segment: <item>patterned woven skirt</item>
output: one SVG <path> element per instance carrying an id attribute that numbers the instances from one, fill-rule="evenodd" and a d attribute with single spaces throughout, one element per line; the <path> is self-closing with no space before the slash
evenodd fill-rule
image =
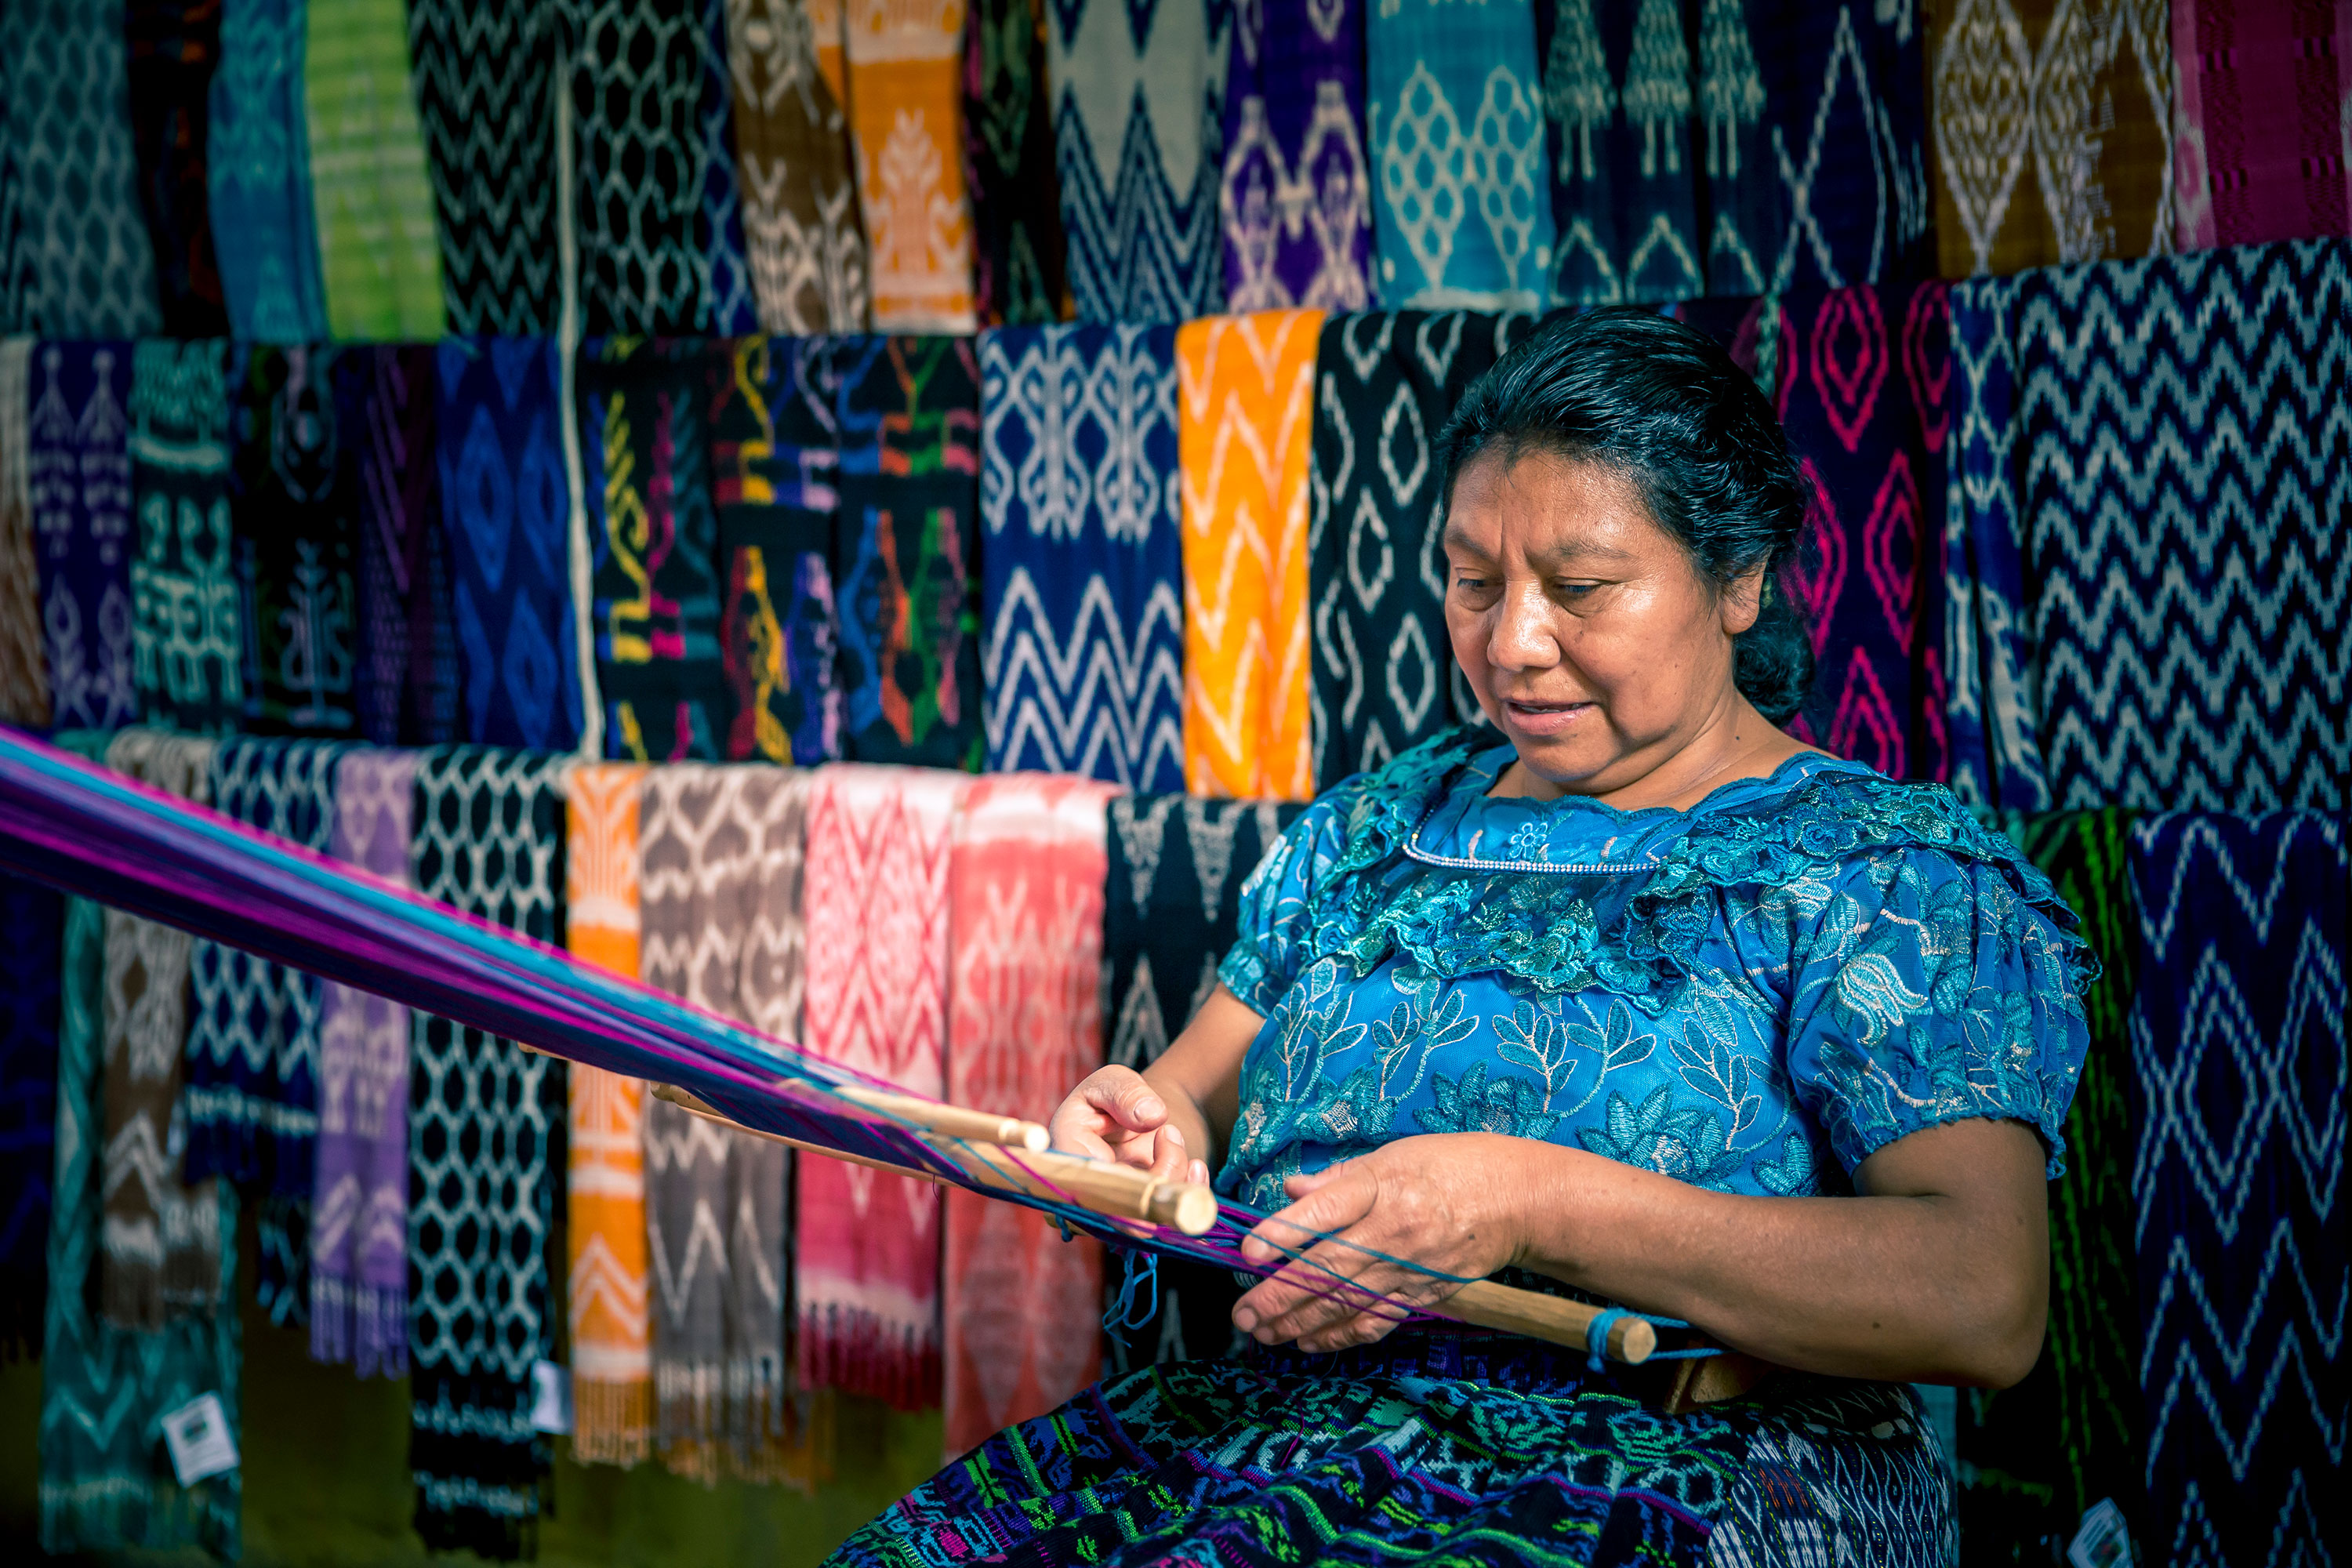
<path id="1" fill-rule="evenodd" d="M 1664 1415 L 1610 1376 L 1587 1374 L 1580 1357 L 1524 1340 L 1403 1331 L 1377 1345 L 1320 1358 L 1283 1352 L 1150 1368 L 1097 1384 L 1052 1413 L 997 1434 L 858 1531 L 828 1561 L 836 1568 L 975 1563 L 1217 1565 L 1227 1568 L 1277 1564 L 1718 1564 L 1741 1568 L 1856 1562 L 1906 1568 L 1955 1561 L 1950 1487 L 1936 1441 L 1907 1388 L 1781 1373 L 1748 1397 L 1683 1415 Z"/>

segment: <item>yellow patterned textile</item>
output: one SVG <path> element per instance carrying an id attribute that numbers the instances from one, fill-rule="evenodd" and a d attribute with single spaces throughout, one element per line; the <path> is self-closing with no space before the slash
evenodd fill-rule
<path id="1" fill-rule="evenodd" d="M 846 0 L 848 98 L 859 188 L 870 253 L 872 327 L 877 331 L 973 332 L 977 326 L 971 290 L 973 233 L 962 168 L 961 121 L 963 0 Z"/>

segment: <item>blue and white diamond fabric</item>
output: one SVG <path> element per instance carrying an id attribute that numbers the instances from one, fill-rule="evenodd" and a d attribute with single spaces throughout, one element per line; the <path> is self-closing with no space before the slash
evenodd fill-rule
<path id="1" fill-rule="evenodd" d="M 1129 325 L 1011 328 L 981 337 L 983 665 L 988 768 L 1074 772 L 1147 792 L 1182 788 L 1182 602 L 1174 327 Z"/>

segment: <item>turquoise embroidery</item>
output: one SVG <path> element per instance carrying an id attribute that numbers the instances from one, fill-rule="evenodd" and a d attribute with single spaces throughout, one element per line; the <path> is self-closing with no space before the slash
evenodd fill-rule
<path id="1" fill-rule="evenodd" d="M 1250 1203 L 1279 1207 L 1282 1179 L 1416 1132 L 1486 1131 L 1552 1141 L 1722 1191 L 1784 1194 L 1849 1190 L 1850 1171 L 1876 1148 L 1922 1128 L 1968 1117 L 2017 1118 L 2039 1129 L 2059 1169 L 2062 1123 L 2087 1037 L 2078 996 L 2096 966 L 2048 880 L 1937 786 L 1895 784 L 1858 764 L 1808 755 L 1717 791 L 1694 810 L 1622 812 L 1590 801 L 1490 799 L 1486 793 L 1512 753 L 1462 729 L 1332 789 L 1293 826 L 1245 888 L 1239 941 L 1220 969 L 1224 984 L 1267 1019 L 1243 1066 L 1242 1112 L 1219 1186 Z"/>

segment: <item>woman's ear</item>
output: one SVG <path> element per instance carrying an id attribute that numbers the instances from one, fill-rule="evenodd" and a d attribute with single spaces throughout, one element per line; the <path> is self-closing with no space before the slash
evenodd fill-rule
<path id="1" fill-rule="evenodd" d="M 1765 564 L 1760 564 L 1734 579 L 1724 587 L 1718 598 L 1722 627 L 1727 636 L 1736 637 L 1750 629 L 1759 617 L 1769 585 Z"/>

